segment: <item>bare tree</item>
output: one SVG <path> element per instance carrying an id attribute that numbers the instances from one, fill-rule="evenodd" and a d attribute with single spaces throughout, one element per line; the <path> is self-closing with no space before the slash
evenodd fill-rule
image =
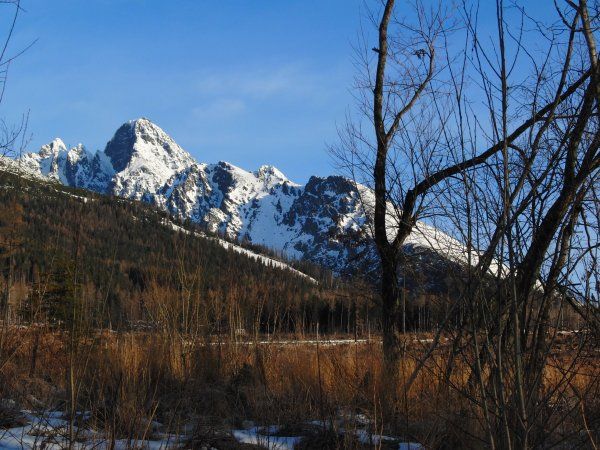
<path id="1" fill-rule="evenodd" d="M 19 16 L 22 12 L 21 4 L 21 0 L 4 0 L 0 2 L 1 9 L 10 9 L 9 14 L 11 14 L 9 24 L 0 48 L 0 105 L 2 104 L 8 80 L 9 70 L 12 63 L 35 43 L 34 41 L 17 51 L 11 52 L 10 46 Z M 25 147 L 25 137 L 28 120 L 28 114 L 24 114 L 16 124 L 10 124 L 5 121 L 4 118 L 0 118 L 0 156 L 14 156 Z"/>
<path id="2" fill-rule="evenodd" d="M 592 291 L 597 289 L 597 188 L 600 163 L 598 124 L 598 76 L 594 34 L 587 31 L 597 28 L 597 14 L 590 14 L 586 2 L 557 5 L 558 22 L 550 25 L 538 23 L 521 8 L 517 13 L 540 42 L 546 44 L 544 53 L 530 54 L 508 24 L 516 21 L 504 18 L 506 6 L 498 0 L 498 72 L 486 65 L 493 61 L 490 50 L 479 44 L 480 72 L 482 84 L 496 87 L 497 96 L 488 105 L 495 135 L 504 141 L 503 149 L 475 172 L 462 173 L 465 200 L 459 208 L 467 219 L 462 225 L 469 247 L 483 249 L 474 263 L 463 298 L 468 312 L 463 328 L 454 331 L 454 348 L 460 348 L 461 359 L 467 362 L 471 390 L 463 391 L 485 418 L 488 446 L 495 448 L 526 448 L 551 446 L 565 438 L 574 442 L 578 439 L 559 432 L 566 421 L 575 420 L 572 408 L 557 404 L 557 398 L 572 399 L 573 378 L 583 366 L 585 354 L 597 344 L 598 315 Z M 566 310 L 574 310 L 590 333 L 580 334 L 575 352 L 558 358 L 553 350 L 559 331 L 561 313 Z M 518 139 L 507 142 L 509 111 L 530 110 L 543 102 L 554 105 Z M 523 51 L 529 64 L 528 78 L 516 83 L 509 73 L 508 42 L 512 38 L 516 51 Z M 569 80 L 585 78 L 564 102 L 558 100 Z M 447 182 L 444 202 L 458 203 L 451 198 L 457 191 Z M 548 369 L 560 371 L 561 376 L 551 380 L 547 374 Z M 497 278 L 493 284 L 484 282 L 491 272 Z M 456 366 L 451 354 L 448 378 Z M 576 394 L 584 403 L 586 395 L 580 392 Z M 598 380 L 590 380 L 590 386 L 597 385 Z"/>
<path id="3" fill-rule="evenodd" d="M 534 296 L 536 281 L 550 249 L 559 230 L 566 247 L 575 230 L 581 202 L 589 196 L 597 166 L 597 142 L 590 131 L 595 124 L 596 59 L 582 59 L 579 35 L 584 34 L 589 55 L 595 55 L 594 34 L 585 3 L 575 7 L 577 17 L 565 18 L 562 30 L 546 30 L 546 47 L 533 54 L 524 43 L 524 20 L 529 19 L 540 31 L 543 27 L 515 4 L 510 5 L 521 20 L 515 29 L 506 27 L 505 4 L 497 0 L 495 9 L 496 35 L 484 43 L 476 24 L 478 10 L 467 1 L 451 11 L 417 2 L 396 7 L 394 0 L 387 0 L 371 18 L 376 27 L 377 47 L 370 49 L 368 32 L 361 33 L 363 42 L 357 52 L 357 95 L 359 120 L 351 116 L 340 134 L 341 144 L 332 151 L 355 180 L 372 187 L 373 197 L 364 199 L 381 265 L 379 281 L 383 310 L 382 321 L 385 374 L 392 387 L 397 384 L 397 367 L 401 354 L 399 318 L 401 314 L 399 274 L 405 271 L 406 259 L 402 247 L 421 219 L 440 218 L 446 225 L 454 220 L 466 246 L 463 253 L 468 263 L 471 281 L 463 294 L 463 301 L 476 308 L 476 294 L 491 272 L 504 279 L 508 271 L 515 274 L 513 286 L 502 280 L 503 297 L 510 299 L 509 317 L 495 324 L 511 325 L 517 348 L 522 348 L 523 299 Z M 456 302 L 442 322 L 431 346 L 404 384 L 408 389 L 439 344 L 442 333 L 448 330 L 450 317 L 463 302 Z M 526 416 L 524 374 L 521 350 L 515 351 L 522 419 Z M 532 204 L 537 213 L 528 238 L 508 231 L 523 228 Z M 460 219 L 449 213 L 448 196 L 465 196 Z M 558 274 L 569 253 L 562 252 L 552 273 Z M 557 195 L 537 195 L 546 181 Z M 511 82 L 519 70 L 525 81 Z M 557 185 L 557 174 L 564 175 L 562 188 Z M 491 200 L 486 207 L 479 202 L 488 195 Z M 482 322 L 473 321 L 473 329 L 476 334 Z M 524 247 L 530 249 L 525 255 L 516 255 Z M 497 249 L 501 243 L 504 250 L 500 258 Z M 527 446 L 523 421 L 523 440 Z M 506 381 L 500 377 L 498 387 Z M 538 163 L 544 157 L 544 168 Z"/>

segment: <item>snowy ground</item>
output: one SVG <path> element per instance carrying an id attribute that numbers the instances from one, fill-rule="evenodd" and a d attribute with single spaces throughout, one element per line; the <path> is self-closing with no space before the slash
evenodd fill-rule
<path id="1" fill-rule="evenodd" d="M 249 444 L 259 445 L 270 450 L 293 450 L 295 445 L 302 441 L 302 436 L 280 436 L 279 429 L 276 425 L 268 427 L 253 427 L 241 430 L 233 430 L 233 435 L 239 442 Z M 424 450 L 424 447 L 417 443 L 411 442 L 400 442 L 397 438 L 371 433 L 365 429 L 358 429 L 346 430 L 342 428 L 336 430 L 341 434 L 353 434 L 360 443 L 365 444 L 374 448 L 379 448 L 382 444 L 387 443 L 386 448 L 398 448 L 398 450 Z M 314 421 L 313 424 L 323 427 L 323 424 L 319 421 Z M 325 428 L 330 428 L 326 423 Z"/>
<path id="2" fill-rule="evenodd" d="M 296 444 L 300 442 L 301 437 L 287 437 L 271 435 L 267 433 L 264 435 L 260 427 L 253 427 L 246 430 L 233 430 L 233 434 L 237 441 L 241 443 L 259 445 L 271 450 L 292 450 Z"/>
<path id="3" fill-rule="evenodd" d="M 69 424 L 62 412 L 56 411 L 35 412 L 24 410 L 18 413 L 11 427 L 6 429 L 0 429 L 0 449 L 14 450 L 21 449 L 31 449 L 55 450 L 67 448 L 69 440 Z M 150 423 L 147 439 L 130 440 L 118 439 L 111 443 L 102 433 L 85 426 L 75 426 L 73 432 L 75 443 L 72 447 L 79 450 L 90 449 L 98 450 L 111 449 L 119 450 L 132 449 L 143 449 L 152 450 L 180 448 L 190 436 L 182 435 L 173 435 L 156 431 L 161 425 L 155 421 Z M 350 422 L 347 415 L 342 414 L 334 423 L 315 421 L 302 424 L 314 430 L 330 429 L 334 425 L 337 435 L 351 434 L 359 442 L 377 448 L 382 444 L 386 444 L 386 448 L 397 448 L 401 450 L 424 450 L 419 443 L 402 442 L 398 439 L 369 432 L 370 420 L 363 415 L 355 414 Z M 292 432 L 287 437 L 285 430 L 277 426 L 259 427 L 248 421 L 247 428 L 231 430 L 231 435 L 240 443 L 257 445 L 269 450 L 293 450 L 294 446 L 300 442 L 306 434 Z M 78 423 L 84 423 L 88 417 L 85 413 L 78 416 Z"/>
<path id="4" fill-rule="evenodd" d="M 21 449 L 34 449 L 55 450 L 67 448 L 69 440 L 69 425 L 62 412 L 54 411 L 48 411 L 41 413 L 36 413 L 29 411 L 22 411 L 18 419 L 19 425 L 6 429 L 0 429 L 0 449 L 16 450 Z M 134 440 L 119 439 L 114 441 L 114 445 L 102 434 L 86 427 L 74 427 L 75 442 L 73 448 L 82 450 L 87 449 L 102 450 L 112 448 L 116 450 L 122 450 L 136 448 L 142 448 L 150 450 L 173 448 L 177 446 L 183 437 L 157 433 L 152 433 L 152 439 Z M 81 415 L 81 419 L 85 419 L 85 415 Z"/>

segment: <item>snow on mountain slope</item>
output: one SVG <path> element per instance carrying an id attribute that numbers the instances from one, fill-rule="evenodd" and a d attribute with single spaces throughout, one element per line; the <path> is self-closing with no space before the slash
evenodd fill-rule
<path id="1" fill-rule="evenodd" d="M 39 170 L 39 167 L 35 165 L 32 166 L 25 164 L 19 160 L 15 160 L 11 158 L 4 156 L 0 156 L 0 170 L 24 177 L 30 179 L 45 180 L 47 182 L 48 178 L 42 175 Z"/>
<path id="2" fill-rule="evenodd" d="M 255 260 L 266 266 L 289 271 L 309 281 L 314 284 L 319 284 L 317 280 L 285 263 L 269 257 L 260 254 L 220 238 L 208 236 L 206 234 L 198 232 L 192 232 L 182 227 L 175 224 L 169 220 L 165 220 L 164 224 L 173 230 L 187 234 L 192 234 L 197 237 L 210 240 L 217 243 L 222 247 Z"/>
<path id="3" fill-rule="evenodd" d="M 370 233 L 364 209 L 372 202 L 372 192 L 341 176 L 313 177 L 303 186 L 292 182 L 275 167 L 264 165 L 252 173 L 223 161 L 213 164 L 199 163 L 159 127 L 143 117 L 123 124 L 107 144 L 105 150 L 92 155 L 81 145 L 68 150 L 62 141 L 56 139 L 38 152 L 24 155 L 20 160 L 28 170 L 68 185 L 154 204 L 181 220 L 189 220 L 205 226 L 208 230 L 275 249 L 292 258 L 305 258 L 339 272 L 375 253 L 369 238 Z M 462 261 L 466 260 L 463 245 L 429 225 L 419 223 L 405 244 L 410 248 L 421 248 Z"/>

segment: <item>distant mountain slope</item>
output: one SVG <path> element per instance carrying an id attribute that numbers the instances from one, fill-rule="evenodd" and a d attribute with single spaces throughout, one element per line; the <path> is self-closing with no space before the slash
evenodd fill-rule
<path id="1" fill-rule="evenodd" d="M 169 217 L 162 217 L 159 223 L 171 230 L 189 235 L 199 239 L 215 243 L 227 250 L 229 250 L 258 262 L 266 266 L 288 271 L 309 281 L 314 284 L 318 284 L 317 280 L 310 276 L 292 267 L 285 262 L 262 254 L 216 236 L 211 236 L 196 230 L 190 230 L 173 222 Z M 0 179 L 11 175 L 15 175 L 20 178 L 27 180 L 27 175 L 31 176 L 29 180 L 42 182 L 33 185 L 38 193 L 43 193 L 46 198 L 51 194 L 73 198 L 85 203 L 99 199 L 97 197 L 91 196 L 85 191 L 80 191 L 76 194 L 58 184 L 52 184 L 50 180 L 33 172 L 23 172 L 18 163 L 8 158 L 0 157 Z M 0 189 L 9 189 L 16 185 L 11 183 L 9 184 L 0 185 Z M 24 181 L 27 185 L 32 186 L 31 184 Z M 152 210 L 146 210 L 146 215 L 147 213 Z"/>
<path id="2" fill-rule="evenodd" d="M 69 150 L 58 138 L 38 152 L 24 155 L 20 162 L 29 170 L 67 185 L 154 204 L 181 220 L 190 220 L 214 232 L 220 232 L 234 239 L 244 240 L 280 251 L 291 258 L 308 260 L 341 273 L 361 261 L 372 261 L 375 256 L 363 207 L 372 203 L 372 192 L 341 176 L 313 177 L 303 186 L 290 181 L 276 167 L 264 166 L 251 173 L 226 162 L 211 164 L 199 163 L 159 127 L 145 118 L 123 124 L 108 143 L 105 150 L 92 155 L 81 144 Z M 461 244 L 435 228 L 419 223 L 406 243 L 407 251 L 413 253 L 416 248 L 423 249 L 432 261 L 432 253 L 464 261 L 464 251 Z"/>
<path id="3" fill-rule="evenodd" d="M 128 324 L 136 320 L 157 321 L 157 311 L 173 302 L 178 308 L 187 292 L 193 292 L 198 311 L 218 321 L 224 309 L 234 301 L 241 313 L 249 313 L 242 326 L 249 326 L 257 319 L 251 313 L 258 304 L 265 310 L 265 322 L 273 321 L 279 312 L 300 315 L 305 308 L 329 309 L 327 305 L 335 295 L 332 288 L 282 261 L 176 223 L 165 213 L 150 205 L 63 186 L 42 177 L 22 176 L 15 161 L 0 157 L 0 259 L 3 263 L 0 277 L 8 277 L 19 287 L 12 298 L 12 314 L 28 314 L 39 293 L 47 303 L 52 303 L 52 296 L 45 291 L 58 290 L 59 304 L 68 304 L 69 294 L 65 283 L 76 282 L 99 323 Z M 10 257 L 10 273 L 4 266 Z"/>

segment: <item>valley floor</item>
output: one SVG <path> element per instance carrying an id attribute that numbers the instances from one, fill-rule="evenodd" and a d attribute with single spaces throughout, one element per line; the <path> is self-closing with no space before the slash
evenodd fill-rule
<path id="1" fill-rule="evenodd" d="M 186 448 L 195 449 L 360 449 L 481 448 L 481 423 L 475 407 L 460 393 L 461 383 L 468 383 L 468 367 L 458 367 L 454 391 L 442 383 L 441 356 L 452 348 L 446 338 L 408 392 L 397 389 L 393 416 L 383 409 L 390 392 L 381 384 L 382 365 L 380 336 L 328 336 L 296 338 L 288 336 L 239 337 L 237 342 L 214 336 L 184 336 L 170 332 L 91 332 L 73 339 L 68 333 L 39 326 L 5 328 L 0 335 L 0 448 L 56 449 L 61 448 L 96 449 Z M 553 407 L 578 413 L 577 402 L 589 413 L 585 416 L 593 434 L 600 415 L 598 407 L 600 371 L 600 353 L 592 347 L 583 366 L 570 367 L 570 355 L 578 339 L 578 332 L 561 332 L 547 370 L 548 389 L 564 371 L 576 370 L 569 379 L 574 392 L 588 393 L 579 399 L 569 392 L 560 392 Z M 399 387 L 430 346 L 431 334 L 406 335 L 406 352 L 401 364 Z M 567 421 L 553 431 L 570 435 L 573 424 Z M 587 437 L 578 431 L 577 438 L 585 444 Z"/>

